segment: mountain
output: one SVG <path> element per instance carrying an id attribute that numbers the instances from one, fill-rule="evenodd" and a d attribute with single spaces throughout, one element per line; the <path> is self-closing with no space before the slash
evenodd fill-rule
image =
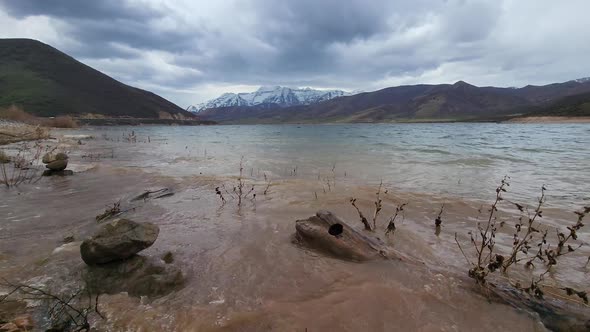
<path id="1" fill-rule="evenodd" d="M 350 93 L 339 90 L 316 90 L 309 88 L 300 89 L 277 86 L 262 86 L 256 92 L 246 93 L 226 93 L 217 98 L 195 106 L 190 106 L 187 110 L 197 113 L 207 109 L 231 107 L 254 106 L 264 105 L 267 107 L 286 107 L 304 105 L 309 105 L 339 97 L 350 95 Z"/>
<path id="2" fill-rule="evenodd" d="M 193 114 L 184 110 L 171 102 L 153 93 L 126 85 L 82 63 L 50 46 L 35 40 L 25 39 L 0 39 L 0 107 L 6 107 L 14 104 L 22 107 L 25 111 L 40 116 L 72 115 L 81 116 L 152 118 L 180 119 L 194 118 Z"/>
<path id="3" fill-rule="evenodd" d="M 548 106 L 558 99 L 590 91 L 590 80 L 583 79 L 541 86 L 528 86 L 520 88 L 479 87 L 460 81 L 453 84 L 400 86 L 338 98 L 310 105 L 289 107 L 236 106 L 208 109 L 199 114 L 205 118 L 228 123 L 329 122 L 383 122 L 406 121 L 453 121 L 490 120 L 509 117 L 528 112 L 535 108 Z"/>

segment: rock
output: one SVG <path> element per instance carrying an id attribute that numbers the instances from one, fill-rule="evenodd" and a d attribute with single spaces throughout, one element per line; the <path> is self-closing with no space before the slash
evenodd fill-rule
<path id="1" fill-rule="evenodd" d="M 86 264 L 91 265 L 102 264 L 129 258 L 141 251 L 151 246 L 156 240 L 159 233 L 159 228 L 155 224 L 149 223 L 140 223 L 125 219 L 119 219 L 110 222 L 103 225 L 95 235 L 84 240 L 80 247 L 81 256 Z"/>
<path id="2" fill-rule="evenodd" d="M 372 260 L 382 258 L 400 258 L 379 239 L 366 235 L 349 226 L 343 221 L 328 211 L 319 211 L 316 215 L 306 219 L 296 221 L 296 233 L 295 237 L 298 242 L 302 244 L 327 253 L 344 260 L 361 261 Z"/>
<path id="3" fill-rule="evenodd" d="M 59 159 L 46 164 L 46 168 L 53 171 L 60 171 L 65 170 L 68 164 L 68 160 L 66 159 Z"/>
<path id="4" fill-rule="evenodd" d="M 172 265 L 164 264 L 157 258 L 147 257 L 136 255 L 131 258 L 123 261 L 118 261 L 100 265 L 88 266 L 88 284 L 95 293 L 103 293 L 114 294 L 122 292 L 127 292 L 133 296 L 159 296 L 164 295 L 178 288 L 184 284 L 184 275 L 180 269 Z"/>
<path id="5" fill-rule="evenodd" d="M 172 253 L 172 252 L 169 251 L 162 256 L 162 260 L 167 264 L 170 264 L 174 262 L 174 257 Z"/>
<path id="6" fill-rule="evenodd" d="M 51 153 L 47 153 L 42 157 L 42 161 L 44 164 L 48 164 L 59 160 L 68 160 L 68 158 L 67 154 L 66 154 L 62 152 L 55 154 Z"/>
<path id="7" fill-rule="evenodd" d="M 74 241 L 75 241 L 75 237 L 73 235 L 69 235 L 65 237 L 64 237 L 62 241 L 65 244 L 70 243 Z"/>

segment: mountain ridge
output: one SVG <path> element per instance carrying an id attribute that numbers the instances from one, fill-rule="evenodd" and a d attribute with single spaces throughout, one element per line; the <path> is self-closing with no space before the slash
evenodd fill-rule
<path id="1" fill-rule="evenodd" d="M 223 93 L 221 96 L 195 106 L 193 104 L 186 109 L 194 113 L 198 113 L 207 109 L 228 107 L 241 106 L 255 106 L 262 105 L 282 107 L 309 105 L 339 97 L 351 95 L 351 93 L 341 90 L 320 90 L 308 88 L 293 88 L 281 86 L 262 86 L 254 92 L 238 93 Z"/>
<path id="2" fill-rule="evenodd" d="M 274 123 L 329 122 L 385 122 L 408 121 L 461 121 L 490 120 L 515 116 L 547 106 L 558 99 L 583 93 L 590 92 L 590 80 L 573 80 L 562 83 L 556 83 L 540 86 L 526 86 L 521 88 L 478 87 L 461 80 L 452 84 L 429 84 L 407 85 L 385 88 L 380 90 L 342 97 L 310 105 L 281 108 L 273 107 L 253 107 L 235 106 L 216 109 L 209 109 L 199 114 L 205 118 L 228 123 Z"/>

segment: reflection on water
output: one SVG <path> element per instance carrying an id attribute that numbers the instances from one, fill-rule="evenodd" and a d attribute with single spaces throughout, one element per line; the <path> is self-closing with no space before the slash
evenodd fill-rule
<path id="1" fill-rule="evenodd" d="M 588 199 L 590 176 L 587 167 L 590 149 L 587 125 L 562 125 L 431 124 L 425 125 L 346 125 L 84 128 L 78 133 L 95 135 L 95 139 L 67 146 L 73 167 L 92 168 L 69 178 L 49 178 L 15 192 L 1 190 L 0 216 L 9 216 L 0 223 L 0 273 L 7 277 L 23 279 L 43 275 L 63 286 L 84 268 L 76 248 L 52 253 L 70 233 L 80 240 L 97 228 L 94 217 L 115 201 L 129 199 L 149 188 L 172 187 L 176 195 L 148 202 L 124 215 L 130 219 L 157 223 L 161 230 L 157 242 L 143 254 L 158 257 L 169 250 L 188 277 L 185 288 L 161 298 L 140 300 L 123 295 L 103 296 L 101 309 L 109 321 L 95 323 L 106 330 L 229 331 L 389 331 L 393 330 L 452 331 L 543 330 L 535 318 L 505 305 L 491 303 L 474 291 L 473 283 L 465 276 L 467 266 L 454 241 L 455 232 L 467 243 L 467 230 L 474 228 L 482 204 L 492 199 L 497 182 L 505 173 L 514 177 L 508 198 L 532 204 L 541 183 L 549 184 L 551 206 L 544 212 L 546 224 L 557 228 L 576 219 L 570 211 Z M 355 196 L 361 209 L 371 215 L 376 186 L 382 178 L 388 193 L 383 195 L 382 229 L 399 204 L 408 203 L 405 214 L 389 244 L 413 259 L 409 262 L 379 261 L 361 264 L 341 261 L 292 244 L 295 220 L 310 216 L 320 209 L 330 209 L 359 229 L 363 226 L 347 200 Z M 257 189 L 257 200 L 247 200 L 239 210 L 233 200 L 222 206 L 213 188 L 225 182 L 231 192 L 242 155 L 245 161 L 244 175 Z M 584 288 L 588 273 L 573 255 L 562 261 L 568 273 L 555 272 L 549 278 Z M 505 251 L 511 246 L 512 228 L 501 229 L 497 246 Z M 435 233 L 434 220 L 444 202 L 445 210 L 439 235 Z M 501 211 L 500 219 L 511 224 L 515 219 L 511 211 Z M 124 138 L 134 130 L 138 143 L 127 143 Z M 271 185 L 266 195 L 261 193 L 270 179 Z M 579 236 L 588 239 L 587 229 Z"/>

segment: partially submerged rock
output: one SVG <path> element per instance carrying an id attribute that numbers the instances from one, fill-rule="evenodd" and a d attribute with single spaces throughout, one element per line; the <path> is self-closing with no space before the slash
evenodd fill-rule
<path id="1" fill-rule="evenodd" d="M 42 157 L 42 162 L 45 164 L 49 164 L 56 161 L 63 160 L 68 160 L 68 155 L 62 152 L 58 153 L 49 153 L 51 152 L 47 153 Z"/>
<path id="2" fill-rule="evenodd" d="M 114 294 L 122 292 L 127 292 L 133 296 L 157 296 L 164 295 L 182 286 L 185 279 L 181 270 L 177 267 L 169 264 L 165 264 L 157 258 L 136 255 L 131 258 L 123 261 L 112 262 L 107 264 L 88 266 L 88 284 L 94 293 L 103 293 Z"/>
<path id="3" fill-rule="evenodd" d="M 68 164 L 68 157 L 65 153 L 61 152 L 56 154 L 51 153 L 47 153 L 43 156 L 42 161 L 46 166 L 47 170 L 43 171 L 43 176 L 54 176 L 52 175 L 66 176 L 73 175 L 73 171 L 66 171 Z"/>
<path id="4" fill-rule="evenodd" d="M 340 259 L 358 261 L 364 261 L 382 258 L 397 258 L 391 251 L 381 240 L 361 233 L 348 225 L 329 211 L 319 211 L 316 215 L 306 219 L 296 221 L 296 233 L 295 238 L 300 243 L 313 248 L 330 254 Z"/>
<path id="5" fill-rule="evenodd" d="M 52 171 L 60 171 L 65 170 L 68 164 L 67 158 L 66 160 L 56 160 L 46 164 L 46 168 L 47 168 Z"/>
<path id="6" fill-rule="evenodd" d="M 150 223 L 140 223 L 125 219 L 118 219 L 103 225 L 95 235 L 84 240 L 80 247 L 81 256 L 85 263 L 89 265 L 103 264 L 126 259 L 151 246 L 156 240 L 159 233 L 159 229 L 157 225 Z"/>

